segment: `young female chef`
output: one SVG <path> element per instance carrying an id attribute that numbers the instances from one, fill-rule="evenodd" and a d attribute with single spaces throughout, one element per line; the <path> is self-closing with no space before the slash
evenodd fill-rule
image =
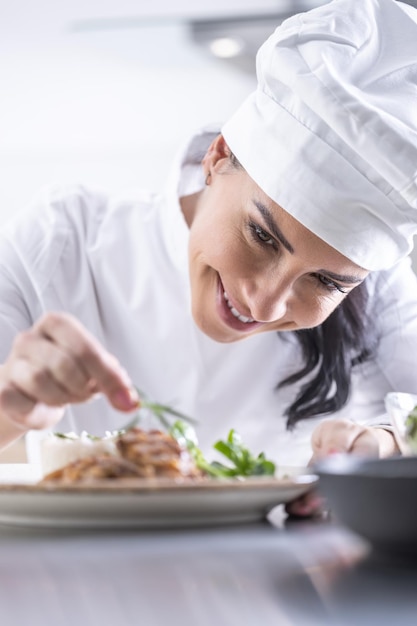
<path id="1" fill-rule="evenodd" d="M 392 0 L 334 0 L 324 6 L 286 20 L 262 46 L 257 56 L 258 88 L 222 128 L 200 132 L 186 145 L 167 192 L 112 198 L 79 187 L 46 190 L 30 210 L 3 228 L 0 247 L 0 439 L 3 446 L 30 431 L 42 429 L 85 430 L 97 434 L 122 426 L 120 411 L 132 411 L 139 402 L 134 383 L 151 397 L 197 417 L 200 446 L 206 451 L 233 426 L 253 451 L 262 451 L 282 465 L 298 465 L 335 450 L 385 456 L 397 450 L 384 415 L 384 395 L 391 390 L 417 391 L 417 281 L 407 258 L 417 226 L 417 10 Z"/>

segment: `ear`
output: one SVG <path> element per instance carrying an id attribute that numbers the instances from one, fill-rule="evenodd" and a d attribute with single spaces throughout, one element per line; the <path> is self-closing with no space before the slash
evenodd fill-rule
<path id="1" fill-rule="evenodd" d="M 204 177 L 207 178 L 207 176 L 213 174 L 217 165 L 217 169 L 221 163 L 223 159 L 228 159 L 230 154 L 230 150 L 223 136 L 224 135 L 219 134 L 213 141 L 210 145 L 202 161 Z"/>

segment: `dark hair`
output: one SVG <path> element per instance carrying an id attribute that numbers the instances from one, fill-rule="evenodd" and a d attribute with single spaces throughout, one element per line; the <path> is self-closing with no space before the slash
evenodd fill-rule
<path id="1" fill-rule="evenodd" d="M 298 421 L 321 414 L 334 412 L 342 408 L 348 400 L 351 386 L 352 368 L 374 356 L 378 340 L 376 326 L 368 323 L 369 316 L 367 312 L 368 294 L 365 281 L 354 289 L 322 324 L 314 328 L 294 331 L 302 350 L 304 365 L 299 371 L 289 376 L 279 383 L 279 387 L 297 382 L 315 372 L 301 388 L 295 400 L 285 411 L 287 418 L 287 428 L 291 430 Z"/>

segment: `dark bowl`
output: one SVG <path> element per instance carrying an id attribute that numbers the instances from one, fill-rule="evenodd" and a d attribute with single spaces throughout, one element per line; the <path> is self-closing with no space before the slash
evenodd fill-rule
<path id="1" fill-rule="evenodd" d="M 318 490 L 326 499 L 329 508 L 336 520 L 370 542 L 376 550 L 417 557 L 417 457 L 395 457 L 387 459 L 362 459 L 353 455 L 333 455 L 318 463 L 314 469 L 319 478 Z"/>

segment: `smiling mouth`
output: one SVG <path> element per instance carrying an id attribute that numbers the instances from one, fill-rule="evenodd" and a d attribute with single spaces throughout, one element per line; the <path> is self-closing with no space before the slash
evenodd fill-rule
<path id="1" fill-rule="evenodd" d="M 242 315 L 231 303 L 226 292 L 227 291 L 223 291 L 223 296 L 225 301 L 233 316 L 237 318 L 240 321 L 246 324 L 252 323 L 255 321 L 253 318 Z"/>

